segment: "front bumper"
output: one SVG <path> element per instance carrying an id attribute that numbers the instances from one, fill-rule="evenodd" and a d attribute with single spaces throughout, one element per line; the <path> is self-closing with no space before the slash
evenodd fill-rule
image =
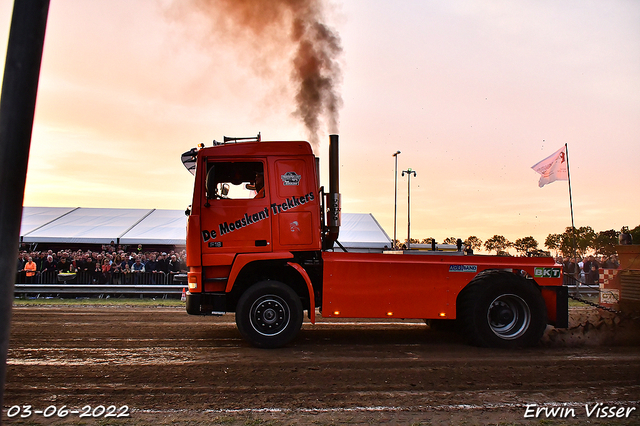
<path id="1" fill-rule="evenodd" d="M 194 293 L 186 292 L 186 310 L 189 315 L 223 315 L 226 311 L 226 293 Z"/>

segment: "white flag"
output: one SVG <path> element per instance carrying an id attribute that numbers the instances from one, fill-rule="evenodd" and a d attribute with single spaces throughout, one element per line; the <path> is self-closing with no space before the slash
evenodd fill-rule
<path id="1" fill-rule="evenodd" d="M 532 169 L 539 173 L 541 176 L 539 182 L 539 187 L 542 187 L 546 184 L 551 183 L 557 180 L 568 180 L 568 170 L 566 152 L 566 145 L 559 150 L 543 160 L 532 166 Z"/>

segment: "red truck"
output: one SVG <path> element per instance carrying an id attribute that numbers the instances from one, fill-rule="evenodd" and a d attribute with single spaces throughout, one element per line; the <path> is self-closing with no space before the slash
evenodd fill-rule
<path id="1" fill-rule="evenodd" d="M 192 204 L 188 211 L 186 243 L 188 272 L 187 313 L 194 315 L 218 315 L 235 311 L 236 324 L 243 337 L 254 346 L 265 348 L 281 347 L 293 340 L 301 328 L 305 310 L 311 323 L 315 324 L 317 307 L 322 317 L 415 319 L 457 325 L 472 345 L 497 347 L 517 347 L 537 345 L 549 323 L 560 329 L 568 326 L 568 292 L 562 284 L 561 267 L 548 257 L 514 257 L 467 255 L 463 252 L 409 250 L 374 253 L 348 252 L 339 245 L 340 213 L 338 135 L 330 135 L 329 158 L 329 192 L 319 185 L 319 162 L 308 143 L 303 141 L 261 141 L 259 135 L 254 138 L 227 138 L 208 147 L 201 146 L 182 154 L 183 163 L 195 176 Z"/>

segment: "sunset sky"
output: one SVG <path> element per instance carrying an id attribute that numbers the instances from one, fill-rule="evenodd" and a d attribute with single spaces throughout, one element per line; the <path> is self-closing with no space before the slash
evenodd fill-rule
<path id="1" fill-rule="evenodd" d="M 640 225 L 640 2 L 631 0 L 573 1 L 483 1 L 353 0 L 330 3 L 324 10 L 324 21 L 340 38 L 343 52 L 337 59 L 341 67 L 339 123 L 343 212 L 372 213 L 391 237 L 393 233 L 394 189 L 394 152 L 398 150 L 398 238 L 407 237 L 407 178 L 399 173 L 412 167 L 418 176 L 411 179 L 411 237 L 437 239 L 475 235 L 484 240 L 498 233 L 512 240 L 531 235 L 542 245 L 548 233 L 562 233 L 571 221 L 567 181 L 558 181 L 541 188 L 532 166 L 568 143 L 575 226 L 591 226 L 597 231 Z M 193 179 L 180 162 L 180 154 L 197 145 L 228 136 L 251 136 L 261 132 L 263 140 L 297 140 L 310 138 L 295 112 L 288 46 L 246 39 L 242 32 L 192 6 L 196 1 L 147 0 L 125 1 L 51 0 L 24 202 L 28 206 L 101 207 L 184 209 L 191 201 Z M 4 62 L 13 0 L 0 0 L 0 52 Z M 323 125 L 315 151 L 326 165 L 329 128 Z M 327 185 L 326 166 L 321 183 Z"/>

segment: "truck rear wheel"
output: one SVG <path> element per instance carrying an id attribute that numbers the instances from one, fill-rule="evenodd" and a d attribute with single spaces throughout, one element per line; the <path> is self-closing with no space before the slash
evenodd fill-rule
<path id="1" fill-rule="evenodd" d="M 547 314 L 545 302 L 539 290 L 532 283 L 514 276 L 507 272 L 503 273 L 499 272 L 490 274 L 469 285 L 460 296 L 458 314 L 465 336 L 470 343 L 478 346 L 491 347 L 525 347 L 537 345 L 547 327 Z"/>
<path id="2" fill-rule="evenodd" d="M 301 327 L 303 318 L 302 304 L 299 297 L 292 288 L 278 281 L 267 280 L 257 283 L 244 292 L 240 298 L 236 310 L 236 324 L 243 337 L 254 346 L 262 348 L 277 348 L 285 345 L 295 338 Z"/>

